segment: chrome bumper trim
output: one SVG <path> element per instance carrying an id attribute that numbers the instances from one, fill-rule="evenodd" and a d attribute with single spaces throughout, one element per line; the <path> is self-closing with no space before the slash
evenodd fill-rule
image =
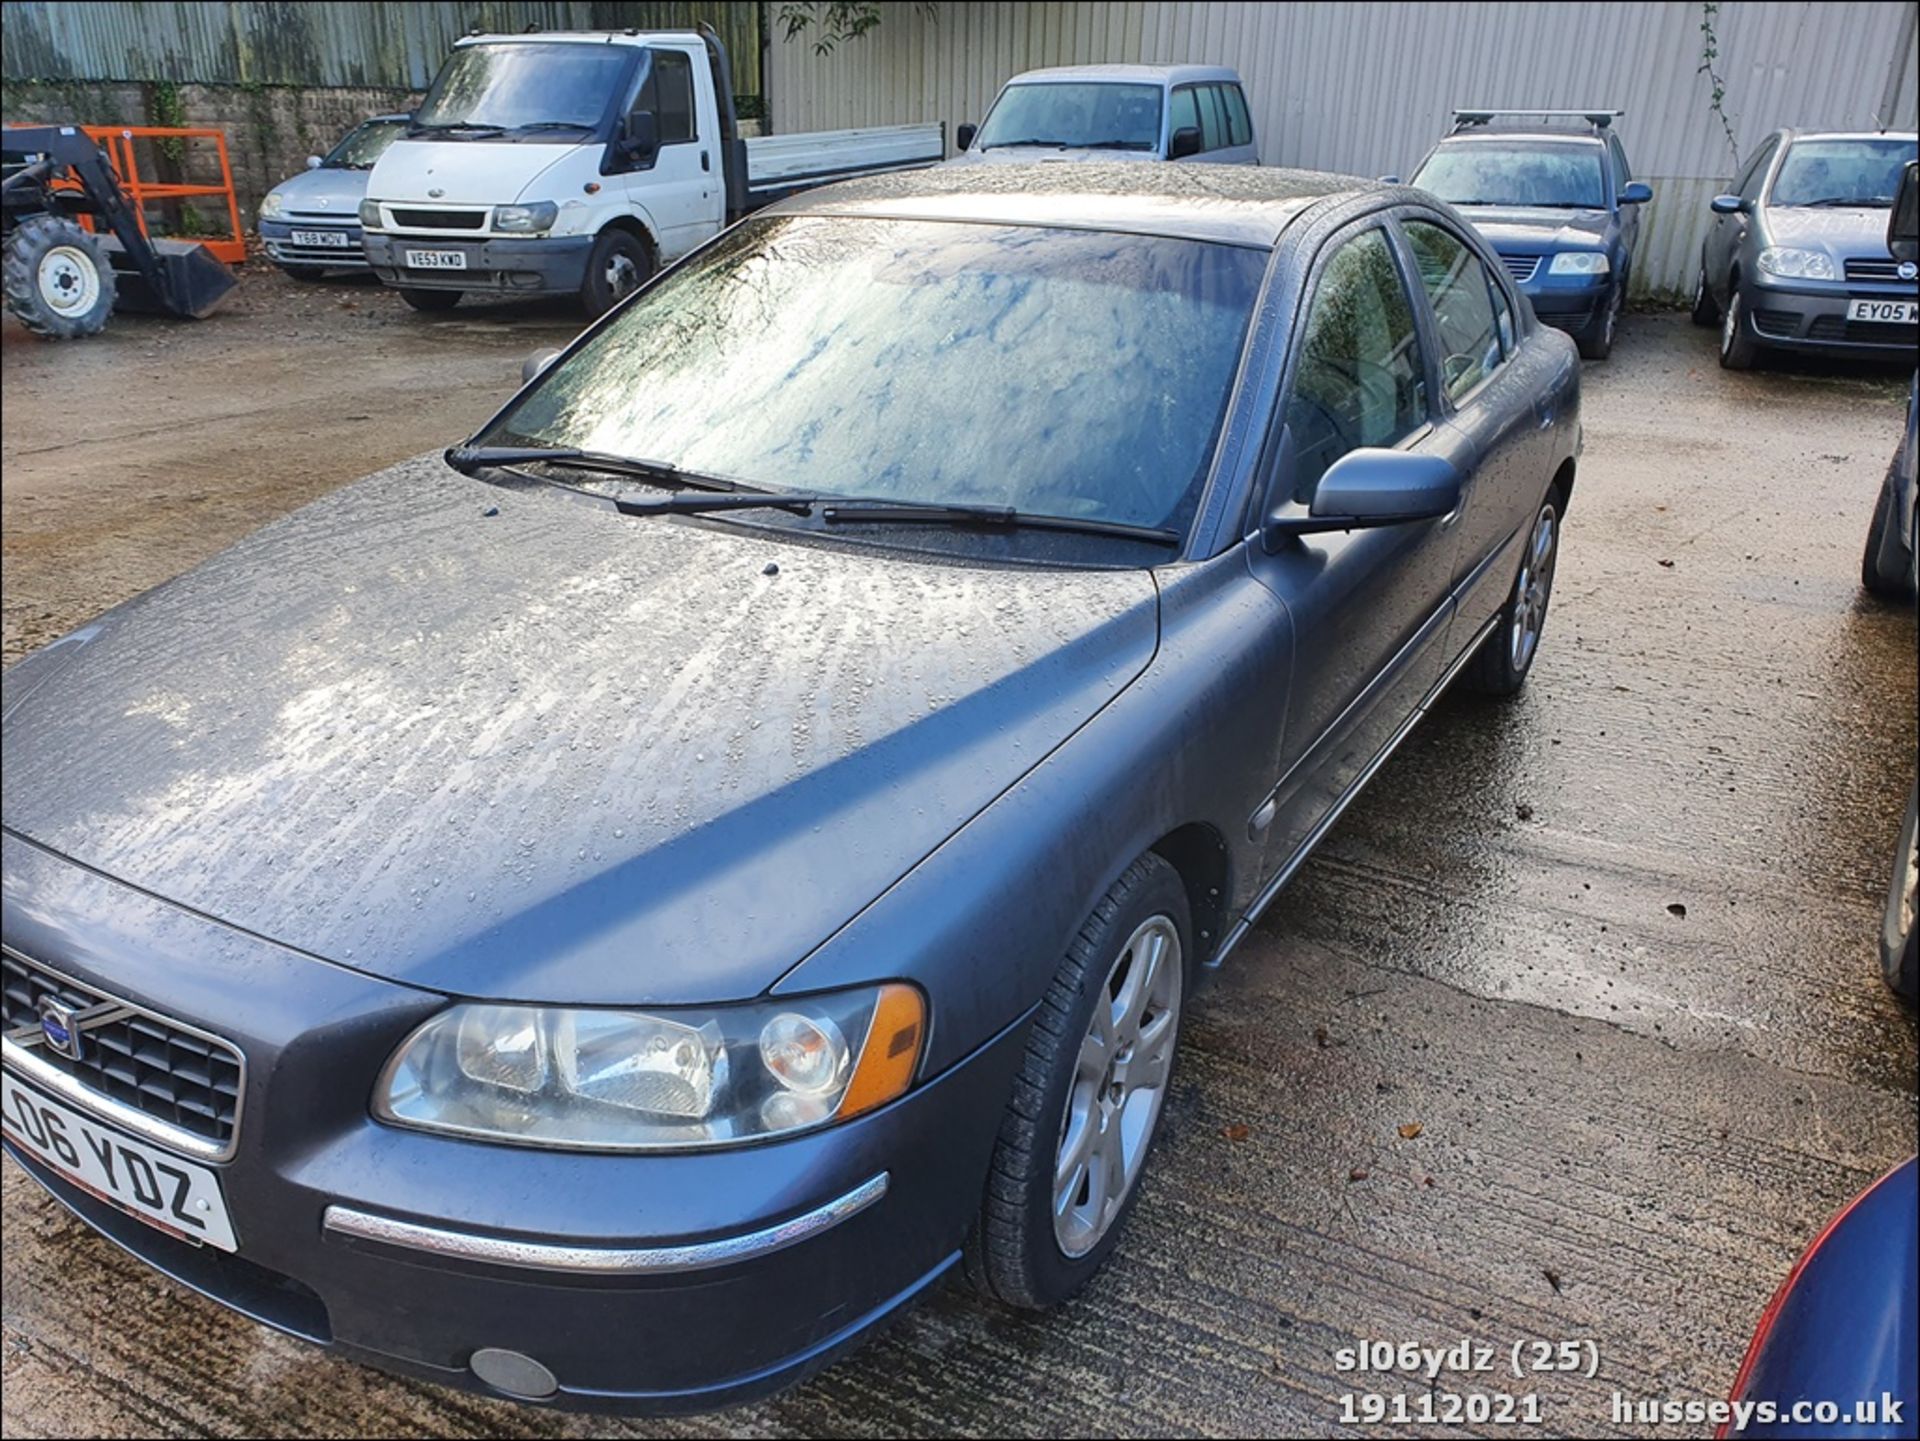
<path id="1" fill-rule="evenodd" d="M 346 1236 L 468 1261 L 527 1269 L 594 1274 L 671 1274 L 732 1264 L 766 1255 L 813 1237 L 846 1220 L 880 1200 L 888 1190 L 888 1173 L 883 1172 L 836 1200 L 765 1229 L 706 1242 L 654 1247 L 626 1248 L 567 1245 L 474 1234 L 372 1214 L 336 1204 L 325 1208 L 322 1229 Z"/>

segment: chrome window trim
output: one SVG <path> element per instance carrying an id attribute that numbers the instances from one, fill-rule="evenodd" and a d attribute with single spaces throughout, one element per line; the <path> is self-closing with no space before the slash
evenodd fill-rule
<path id="1" fill-rule="evenodd" d="M 567 1245 L 477 1234 L 365 1212 L 334 1203 L 323 1211 L 323 1231 L 461 1260 L 516 1268 L 592 1274 L 672 1274 L 738 1263 L 776 1252 L 822 1233 L 873 1205 L 887 1193 L 890 1175 L 884 1171 L 836 1200 L 764 1229 L 704 1242 L 637 1248 Z"/>
<path id="2" fill-rule="evenodd" d="M 157 1118 L 95 1090 L 76 1077 L 36 1056 L 33 1051 L 10 1038 L 0 1038 L 0 1060 L 24 1079 L 106 1122 L 197 1160 L 216 1162 L 228 1161 L 236 1151 L 247 1091 L 247 1061 L 244 1052 L 228 1039 L 82 981 L 11 946 L 0 946 L 0 952 L 83 992 L 213 1045 L 230 1054 L 239 1066 L 238 1093 L 229 1138 L 224 1145 Z"/>

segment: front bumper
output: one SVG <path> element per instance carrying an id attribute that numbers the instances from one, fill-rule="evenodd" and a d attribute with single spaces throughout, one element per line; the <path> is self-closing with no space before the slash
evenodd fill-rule
<path id="1" fill-rule="evenodd" d="M 1910 359 L 1920 341 L 1920 326 L 1848 321 L 1846 313 L 1852 299 L 1914 301 L 1920 293 L 1912 288 L 1776 280 L 1763 274 L 1742 281 L 1745 320 L 1758 340 L 1768 346 L 1839 357 L 1892 358 Z"/>
<path id="2" fill-rule="evenodd" d="M 1613 276 L 1555 275 L 1547 273 L 1552 257 L 1544 254 L 1534 277 L 1518 286 L 1528 298 L 1539 320 L 1562 330 L 1575 334 L 1588 328 L 1603 311 L 1613 288 Z"/>
<path id="3" fill-rule="evenodd" d="M 385 285 L 414 289 L 575 294 L 582 288 L 594 236 L 463 239 L 446 236 L 369 232 L 363 237 L 368 261 Z M 464 269 L 420 268 L 407 264 L 408 251 L 457 252 L 466 259 Z"/>
<path id="4" fill-rule="evenodd" d="M 233 1255 L 193 1246 L 145 1226 L 70 1184 L 10 1139 L 6 1151 L 73 1213 L 162 1272 L 260 1321 L 395 1371 L 483 1391 L 474 1353 L 492 1348 L 532 1358 L 558 1382 L 554 1402 L 590 1409 L 691 1411 L 744 1401 L 793 1383 L 832 1358 L 952 1266 L 973 1215 L 1026 1030 L 1024 1019 L 898 1102 L 841 1126 L 791 1140 L 720 1152 L 614 1156 L 504 1147 L 389 1128 L 369 1118 L 367 1092 L 383 1058 L 445 998 L 340 968 L 194 916 L 65 862 L 10 834 L 4 838 L 5 944 L 44 966 L 225 1037 L 245 1052 L 247 1080 L 232 1160 L 215 1166 L 241 1249 Z"/>
<path id="5" fill-rule="evenodd" d="M 343 224 L 336 217 L 324 221 L 297 218 L 261 219 L 258 230 L 268 255 L 275 263 L 288 268 L 364 270 L 369 267 L 364 250 L 362 230 L 358 224 Z M 302 244 L 293 240 L 295 230 L 302 232 L 324 232 L 348 237 L 345 246 Z"/>

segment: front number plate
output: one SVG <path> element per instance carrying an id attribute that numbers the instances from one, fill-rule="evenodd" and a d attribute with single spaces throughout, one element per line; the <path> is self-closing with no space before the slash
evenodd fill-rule
<path id="1" fill-rule="evenodd" d="M 237 1243 L 215 1172 L 103 1124 L 17 1080 L 11 1072 L 0 1072 L 0 1129 L 8 1139 L 82 1189 L 178 1239 L 233 1252 Z"/>
<path id="2" fill-rule="evenodd" d="M 292 243 L 305 246 L 348 249 L 352 243 L 352 237 L 346 231 L 318 230 L 296 230 L 290 231 L 290 239 Z"/>
<path id="3" fill-rule="evenodd" d="M 414 268 L 463 270 L 467 268 L 467 257 L 464 251 L 432 250 L 407 250 L 404 255 L 407 266 Z"/>
<path id="4" fill-rule="evenodd" d="M 1920 302 L 1861 299 L 1849 301 L 1846 317 L 1849 321 L 1894 324 L 1914 324 L 1920 317 Z"/>

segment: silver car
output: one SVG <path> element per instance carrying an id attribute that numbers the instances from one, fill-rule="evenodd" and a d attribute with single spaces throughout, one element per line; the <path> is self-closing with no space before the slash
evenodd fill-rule
<path id="1" fill-rule="evenodd" d="M 410 117 L 397 114 L 373 117 L 350 130 L 326 156 L 309 156 L 306 170 L 278 184 L 262 199 L 257 226 L 269 256 L 287 275 L 304 280 L 317 279 L 330 270 L 368 270 L 358 212 L 374 162 L 405 129 Z"/>

